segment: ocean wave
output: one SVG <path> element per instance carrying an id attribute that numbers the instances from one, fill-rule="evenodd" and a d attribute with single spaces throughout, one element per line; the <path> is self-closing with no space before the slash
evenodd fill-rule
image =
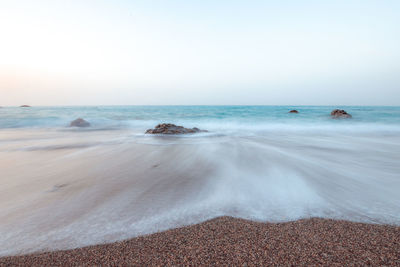
<path id="1" fill-rule="evenodd" d="M 198 222 L 218 216 L 225 215 L 261 221 L 285 221 L 311 217 L 322 217 L 374 223 L 400 224 L 399 179 L 400 144 L 399 135 L 385 137 L 379 136 L 342 135 L 278 134 L 247 136 L 224 135 L 218 136 L 189 136 L 185 137 L 140 135 L 127 130 L 119 131 L 59 131 L 17 129 L 0 132 L 0 138 L 9 137 L 19 141 L 3 142 L 0 151 L 0 161 L 2 192 L 0 196 L 0 255 L 37 251 L 41 249 L 64 249 L 123 239 Z"/>

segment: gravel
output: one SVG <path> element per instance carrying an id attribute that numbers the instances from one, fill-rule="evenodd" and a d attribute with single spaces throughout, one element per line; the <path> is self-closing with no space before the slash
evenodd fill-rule
<path id="1" fill-rule="evenodd" d="M 262 223 L 228 217 L 221 217 L 199 224 L 139 237 L 120 242 L 92 246 L 70 250 L 6 257 L 0 258 L 0 266 L 75 266 L 79 265 L 130 266 L 189 265 L 193 266 L 204 265 L 254 266 L 293 265 L 300 266 L 304 265 L 355 266 L 365 265 L 384 266 L 400 266 L 400 227 L 385 225 L 367 224 L 316 218 L 284 223 Z"/>

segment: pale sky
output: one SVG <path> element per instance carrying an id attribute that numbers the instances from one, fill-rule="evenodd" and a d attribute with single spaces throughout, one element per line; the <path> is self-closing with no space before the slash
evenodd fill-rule
<path id="1" fill-rule="evenodd" d="M 177 0 L 110 1 L 92 0 L 35 0 L 0 0 L 0 106 L 28 104 L 35 105 L 121 105 L 171 104 L 186 105 L 198 104 L 317 105 L 400 105 L 400 1 L 372 0 L 293 1 Z"/>

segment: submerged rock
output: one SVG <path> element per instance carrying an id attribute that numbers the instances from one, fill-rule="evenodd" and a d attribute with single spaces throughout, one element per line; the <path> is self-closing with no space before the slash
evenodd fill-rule
<path id="1" fill-rule="evenodd" d="M 336 109 L 331 112 L 332 119 L 333 118 L 351 118 L 353 117 L 344 110 Z"/>
<path id="2" fill-rule="evenodd" d="M 296 110 L 292 110 L 290 111 L 288 112 L 290 113 L 300 113 Z"/>
<path id="3" fill-rule="evenodd" d="M 146 132 L 146 134 L 185 134 L 201 132 L 208 132 L 205 130 L 201 130 L 195 127 L 196 128 L 185 128 L 182 126 L 178 126 L 173 124 L 167 123 L 162 123 L 164 124 L 159 124 L 153 129 L 148 129 Z"/>
<path id="4" fill-rule="evenodd" d="M 32 106 L 26 105 L 22 105 L 19 107 L 28 108 Z"/>
<path id="5" fill-rule="evenodd" d="M 75 120 L 70 123 L 70 127 L 89 127 L 90 125 L 90 123 L 81 118 L 79 118 Z"/>

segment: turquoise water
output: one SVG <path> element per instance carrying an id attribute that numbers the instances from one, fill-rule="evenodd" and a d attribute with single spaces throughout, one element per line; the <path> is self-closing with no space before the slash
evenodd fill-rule
<path id="1" fill-rule="evenodd" d="M 30 108 L 10 107 L 4 107 L 0 109 L 0 128 L 49 127 L 68 127 L 69 122 L 79 117 L 86 119 L 92 124 L 93 128 L 130 128 L 143 131 L 161 122 L 168 122 L 183 125 L 189 127 L 199 127 L 217 132 L 222 131 L 274 130 L 278 129 L 295 130 L 302 130 L 324 128 L 334 126 L 336 130 L 350 126 L 360 130 L 371 131 L 400 131 L 400 107 L 354 106 L 339 107 L 335 106 L 105 106 L 91 107 L 34 107 Z M 336 108 L 344 109 L 354 117 L 350 120 L 332 120 L 329 113 Z M 295 115 L 287 112 L 292 109 L 297 109 L 300 113 Z"/>

